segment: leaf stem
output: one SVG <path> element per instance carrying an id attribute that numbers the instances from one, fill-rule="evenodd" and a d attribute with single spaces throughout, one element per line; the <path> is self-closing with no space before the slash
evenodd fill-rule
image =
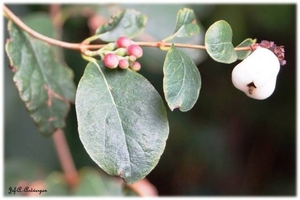
<path id="1" fill-rule="evenodd" d="M 89 38 L 88 38 L 81 43 L 71 43 L 65 42 L 51 38 L 45 36 L 35 31 L 29 27 L 25 24 L 4 5 L 3 4 L 3 9 L 5 17 L 9 18 L 11 20 L 23 30 L 32 36 L 43 41 L 53 45 L 69 49 L 78 50 L 85 54 L 85 52 L 89 49 L 97 49 L 101 48 L 107 44 L 96 44 L 90 45 L 89 42 L 95 40 L 96 35 Z M 190 48 L 195 49 L 206 50 L 206 47 L 204 45 L 182 44 L 184 43 L 168 43 L 164 42 L 165 40 L 157 42 L 136 42 L 136 44 L 141 46 L 148 47 L 155 47 L 159 48 L 163 50 L 167 50 L 168 49 L 164 47 L 169 47 L 173 44 L 174 44 L 175 47 L 184 48 Z M 248 47 L 236 47 L 235 50 L 238 51 L 247 51 L 252 50 L 250 46 L 246 46 Z"/>
<path id="2" fill-rule="evenodd" d="M 75 167 L 67 142 L 65 138 L 64 133 L 61 129 L 59 129 L 52 135 L 53 139 L 58 156 L 63 170 L 65 175 L 66 180 L 71 189 L 75 186 L 76 186 L 79 180 L 78 174 Z"/>

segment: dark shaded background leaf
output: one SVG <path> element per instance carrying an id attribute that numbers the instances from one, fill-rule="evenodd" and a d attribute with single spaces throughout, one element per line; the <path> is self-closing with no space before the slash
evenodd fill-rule
<path id="1" fill-rule="evenodd" d="M 9 187 L 13 187 L 12 188 L 21 186 L 23 189 L 31 183 L 44 177 L 46 172 L 41 163 L 37 163 L 29 159 L 25 159 L 20 157 L 16 157 L 6 161 L 4 164 L 4 183 L 3 188 L 2 188 L 5 196 L 12 196 L 16 195 L 17 196 L 27 194 L 24 192 L 17 192 L 14 194 L 9 194 Z M 46 189 L 44 188 L 39 188 L 42 189 Z"/>
<path id="2" fill-rule="evenodd" d="M 192 60 L 183 52 L 177 49 L 172 45 L 166 56 L 166 60 L 165 60 L 163 69 L 164 73 L 163 86 L 164 91 L 166 100 L 171 110 L 178 108 L 182 111 L 185 112 L 191 109 L 197 101 L 200 93 L 201 83 L 201 79 L 200 74 L 198 69 Z"/>
<path id="3" fill-rule="evenodd" d="M 127 183 L 133 183 L 145 177 L 156 165 L 164 150 L 169 131 L 165 107 L 159 94 L 149 82 L 144 77 L 137 73 L 130 70 L 111 70 L 105 67 L 102 62 L 97 62 L 93 63 L 89 63 L 85 70 L 85 72 L 79 83 L 76 95 L 76 108 L 80 138 L 86 150 L 92 159 L 105 171 L 111 175 L 122 177 Z"/>
<path id="4" fill-rule="evenodd" d="M 24 102 L 31 116 L 37 125 L 40 132 L 45 135 L 51 135 L 58 128 L 63 128 L 65 125 L 65 117 L 69 111 L 70 103 L 74 101 L 75 91 L 75 86 L 73 82 L 73 72 L 65 66 L 55 61 L 54 53 L 50 46 L 43 42 L 35 39 L 22 31 L 11 22 L 9 22 L 8 27 L 11 37 L 6 46 L 6 50 L 7 54 L 10 59 L 10 64 L 15 74 L 13 78 L 19 92 L 21 98 Z"/>
<path id="5" fill-rule="evenodd" d="M 80 196 L 123 196 L 123 182 L 120 180 L 115 179 L 117 178 L 105 177 L 104 173 L 99 173 L 96 169 L 89 167 L 85 167 L 81 169 L 80 169 L 79 173 L 80 177 L 80 181 L 78 185 L 76 187 L 73 192 L 73 195 Z"/>
<path id="6" fill-rule="evenodd" d="M 43 196 L 69 196 L 70 194 L 70 189 L 66 181 L 65 176 L 66 175 L 61 172 L 55 171 L 51 173 L 45 178 L 45 189 L 48 191 L 43 193 Z"/>

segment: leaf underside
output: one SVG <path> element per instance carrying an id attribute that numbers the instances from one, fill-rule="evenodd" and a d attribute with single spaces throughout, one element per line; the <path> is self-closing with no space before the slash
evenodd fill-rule
<path id="1" fill-rule="evenodd" d="M 173 34 L 174 35 L 177 37 L 190 37 L 194 35 L 199 33 L 200 29 L 196 21 L 196 18 L 193 10 L 187 8 L 183 8 L 178 11 L 176 22 L 176 27 Z"/>
<path id="2" fill-rule="evenodd" d="M 223 20 L 219 20 L 209 27 L 210 28 L 206 31 L 205 38 L 205 44 L 207 52 L 210 56 L 213 59 L 218 62 L 230 64 L 229 63 L 235 62 L 237 59 L 237 55 L 234 49 L 234 47 L 232 43 L 232 36 L 233 36 L 231 27 L 230 26 L 227 22 Z"/>
<path id="3" fill-rule="evenodd" d="M 125 9 L 112 16 L 112 17 L 109 22 L 99 27 L 96 31 L 95 35 L 98 35 L 98 38 L 104 41 L 111 42 L 111 41 L 115 41 L 121 36 L 126 36 L 130 38 L 132 38 L 140 34 L 143 30 L 145 26 L 147 21 L 147 17 L 139 12 L 135 10 L 131 9 Z"/>
<path id="4" fill-rule="evenodd" d="M 55 60 L 54 52 L 49 45 L 39 40 L 33 38 L 18 28 L 9 20 L 8 27 L 10 34 L 10 38 L 6 44 L 6 51 L 10 61 L 10 66 L 15 73 L 13 79 L 16 85 L 22 100 L 25 104 L 30 114 L 37 126 L 40 132 L 44 135 L 50 135 L 54 133 L 56 129 L 65 127 L 65 117 L 69 111 L 70 103 L 74 101 L 75 95 L 75 85 L 73 82 L 73 72 L 68 68 Z"/>
<path id="5" fill-rule="evenodd" d="M 88 64 L 78 86 L 75 103 L 78 123 L 78 127 L 80 138 L 86 150 L 92 159 L 105 171 L 109 174 L 115 176 L 119 176 L 124 179 L 127 183 L 133 183 L 145 177 L 156 165 L 164 150 L 169 131 L 169 129 L 166 112 L 163 102 L 159 94 L 154 88 L 144 77 L 137 73 L 130 70 L 121 70 L 117 69 L 113 70 L 104 67 L 103 63 L 94 61 Z"/>
<path id="6" fill-rule="evenodd" d="M 163 69 L 164 74 L 163 85 L 166 100 L 170 109 L 173 110 L 177 108 L 184 112 L 185 112 L 191 109 L 197 101 L 200 93 L 201 83 L 201 77 L 198 69 L 192 60 L 183 52 L 177 49 L 172 45 L 166 56 Z"/>

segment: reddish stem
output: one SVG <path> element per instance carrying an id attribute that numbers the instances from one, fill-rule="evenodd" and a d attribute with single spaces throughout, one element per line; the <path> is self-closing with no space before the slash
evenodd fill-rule
<path id="1" fill-rule="evenodd" d="M 61 129 L 59 129 L 53 134 L 53 138 L 55 146 L 61 165 L 65 175 L 65 178 L 70 188 L 73 188 L 78 183 L 79 179 L 78 174 L 75 167 L 69 148 L 67 142 L 65 138 L 64 133 Z"/>
<path id="2" fill-rule="evenodd" d="M 75 50 L 79 50 L 83 53 L 89 49 L 98 49 L 104 46 L 106 44 L 94 45 L 90 45 L 84 42 L 80 43 L 71 43 L 65 42 L 58 40 L 53 39 L 40 34 L 31 29 L 26 25 L 16 16 L 4 5 L 3 4 L 3 8 L 4 12 L 10 20 L 11 20 L 17 25 L 24 31 L 33 36 L 48 43 L 53 45 L 62 47 Z M 178 43 L 167 43 L 163 42 L 159 41 L 161 42 L 136 42 L 137 45 L 148 47 L 155 47 L 159 48 L 166 47 L 170 47 L 172 44 L 177 47 L 185 48 L 189 48 L 205 50 L 207 48 L 203 45 L 184 44 Z M 247 51 L 252 49 L 248 46 L 246 47 L 236 47 L 235 50 L 238 51 Z"/>

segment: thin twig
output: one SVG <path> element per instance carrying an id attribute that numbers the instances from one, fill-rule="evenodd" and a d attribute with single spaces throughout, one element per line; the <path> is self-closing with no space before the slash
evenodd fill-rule
<path id="1" fill-rule="evenodd" d="M 4 5 L 3 6 L 4 14 L 24 31 L 36 38 L 37 38 L 46 42 L 53 45 L 66 48 L 76 50 L 80 50 L 84 54 L 85 50 L 92 49 L 97 49 L 102 48 L 105 44 L 88 45 L 90 44 L 84 42 L 80 43 L 71 43 L 65 42 L 51 38 L 47 37 L 36 32 L 30 28 L 25 24 L 15 15 Z M 203 45 L 184 44 L 180 43 L 167 43 L 163 42 L 159 41 L 161 42 L 136 42 L 136 44 L 141 46 L 148 47 L 155 47 L 159 48 L 166 47 L 170 47 L 172 44 L 177 47 L 185 48 L 189 48 L 205 50 L 207 48 Z M 238 51 L 247 51 L 251 50 L 251 49 L 250 45 L 246 47 L 236 47 L 235 50 Z"/>
<path id="2" fill-rule="evenodd" d="M 55 143 L 55 148 L 57 152 L 63 171 L 65 175 L 66 180 L 71 189 L 72 188 L 78 183 L 79 179 L 78 174 L 75 167 L 69 148 L 67 142 L 65 138 L 64 133 L 61 129 L 58 129 L 53 135 L 54 145 Z"/>
<path id="3" fill-rule="evenodd" d="M 23 30 L 32 36 L 53 45 L 62 47 L 70 49 L 79 50 L 80 50 L 81 43 L 69 43 L 53 39 L 45 36 L 35 31 L 30 28 L 25 24 L 15 15 L 4 5 L 3 4 L 3 9 L 5 13 L 9 18 L 11 20 Z"/>
<path id="4" fill-rule="evenodd" d="M 53 4 L 51 5 L 49 10 L 50 16 L 54 30 L 54 38 L 58 40 L 61 40 L 62 38 L 62 31 L 63 23 L 64 23 L 62 19 L 62 15 L 61 6 L 60 4 Z M 55 52 L 58 59 L 59 60 L 63 61 L 64 57 L 64 52 L 62 48 L 56 48 L 56 52 Z"/>

